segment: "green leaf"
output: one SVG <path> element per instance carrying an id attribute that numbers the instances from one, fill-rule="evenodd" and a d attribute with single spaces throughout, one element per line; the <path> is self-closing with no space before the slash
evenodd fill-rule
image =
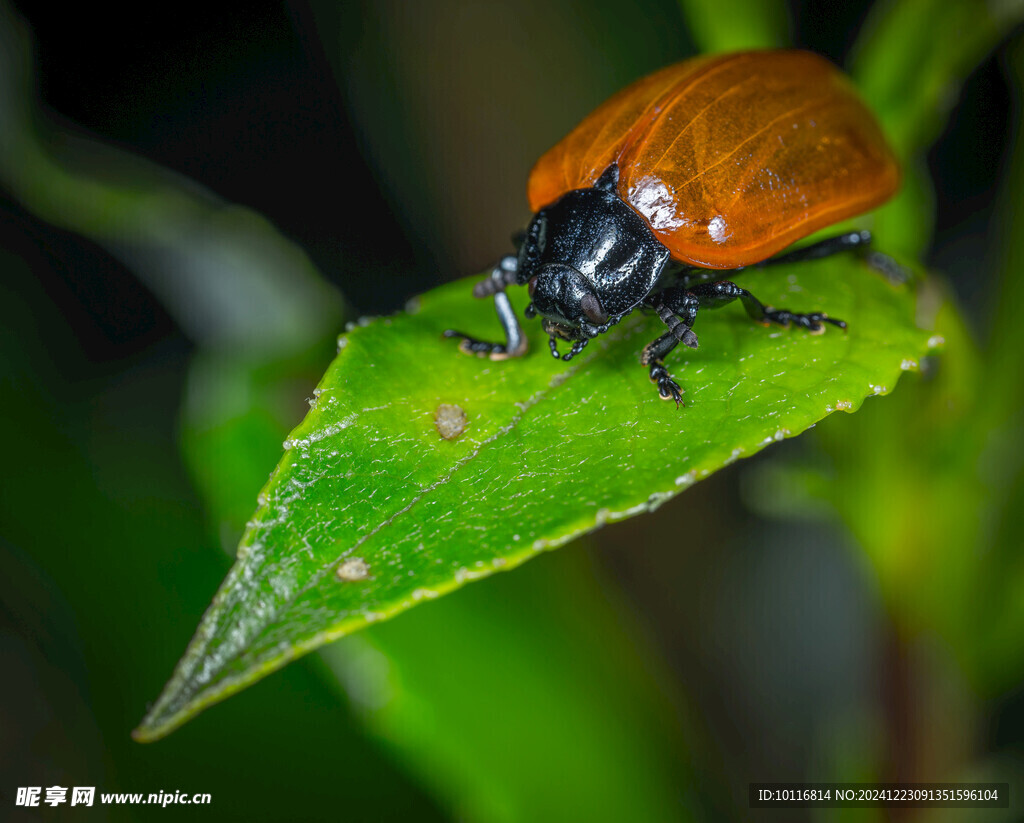
<path id="1" fill-rule="evenodd" d="M 141 740 L 158 738 L 201 710 L 311 649 L 500 569 L 507 569 L 605 523 L 647 511 L 719 468 L 784 437 L 796 435 L 836 409 L 855 410 L 867 395 L 886 393 L 927 352 L 929 334 L 915 326 L 915 296 L 908 285 L 895 286 L 850 256 L 760 272 L 748 279 L 766 303 L 797 309 L 819 309 L 848 320 L 851 330 L 814 336 L 798 329 L 760 328 L 737 307 L 702 314 L 697 327 L 703 345 L 668 360 L 687 393 L 683 409 L 661 401 L 636 360 L 645 343 L 658 334 L 658 320 L 635 313 L 568 364 L 551 359 L 537 323 L 529 323 L 531 353 L 523 359 L 495 362 L 463 356 L 440 333 L 451 325 L 482 336 L 496 333 L 496 323 L 488 302 L 471 300 L 469 283 L 455 283 L 425 295 L 410 314 L 362 323 L 339 340 L 339 353 L 317 390 L 314 407 L 285 443 L 285 454 L 266 487 L 240 545 L 237 560 L 163 694 L 135 734 Z M 447 440 L 437 431 L 437 415 L 444 406 L 461 408 L 463 432 Z"/>

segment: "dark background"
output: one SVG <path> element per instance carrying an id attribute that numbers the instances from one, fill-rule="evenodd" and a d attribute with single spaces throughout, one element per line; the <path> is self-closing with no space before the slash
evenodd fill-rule
<path id="1" fill-rule="evenodd" d="M 225 571 L 236 534 L 211 514 L 179 452 L 181 410 L 197 341 L 151 281 L 99 242 L 39 218 L 16 194 L 0 190 L 6 465 L 0 546 L 2 552 L 0 806 L 10 813 L 17 785 L 96 785 L 99 791 L 212 791 L 217 819 L 465 819 L 408 754 L 367 727 L 316 661 L 299 663 L 229 700 L 157 745 L 141 747 L 127 736 L 166 678 Z M 395 2 L 341 4 L 177 4 L 107 12 L 92 6 L 17 2 L 33 45 L 38 118 L 59 132 L 103 141 L 179 174 L 221 199 L 257 212 L 306 253 L 323 278 L 343 293 L 349 316 L 398 312 L 411 295 L 487 267 L 526 220 L 525 178 L 534 159 L 612 90 L 697 48 L 673 2 L 478 4 L 454 0 L 419 6 Z M 942 665 L 889 666 L 902 652 L 850 540 L 835 524 L 771 522 L 752 512 L 744 490 L 755 465 L 804 448 L 788 443 L 712 477 L 651 516 L 607 529 L 563 552 L 583 556 L 598 589 L 636 622 L 637 644 L 650 643 L 705 744 L 684 758 L 695 774 L 689 802 L 709 819 L 746 816 L 733 791 L 751 780 L 817 775 L 843 761 L 821 758 L 822 726 L 862 716 L 850 706 L 879 706 L 882 727 L 899 714 L 886 709 L 889 667 L 909 678 L 948 677 Z M 974 329 L 983 337 L 997 263 L 998 199 L 1020 110 L 1008 82 L 1016 30 L 970 75 L 927 161 L 935 192 L 934 235 L 924 261 L 949 277 Z M 965 771 L 924 774 L 922 763 L 1018 762 L 1024 737 L 1024 694 L 1019 685 L 979 699 L 951 675 L 943 707 L 972 704 L 971 719 L 935 719 L 948 732 L 911 745 L 892 729 L 881 773 L 942 780 Z M 871 4 L 791 3 L 792 41 L 843 64 Z M 333 352 L 329 341 L 315 351 L 282 415 L 291 425 Z M 663 551 L 682 523 L 712 552 Z M 92 809 L 90 815 L 133 820 L 151 810 Z M 530 563 L 558 575 L 567 561 L 551 556 Z M 946 759 L 919 756 L 926 744 L 951 752 Z M 80 810 L 37 810 L 40 819 Z M 479 583 L 501 597 L 503 581 Z M 919 762 L 898 766 L 911 749 Z"/>
<path id="2" fill-rule="evenodd" d="M 487 160 L 496 150 L 454 127 L 444 132 L 450 153 L 483 170 L 460 209 L 484 215 L 487 237 L 449 227 L 442 237 L 417 227 L 410 217 L 428 212 L 431 192 L 417 191 L 416 180 L 404 180 L 400 191 L 382 191 L 375 175 L 376 159 L 364 148 L 369 138 L 337 77 L 369 72 L 388 59 L 388 45 L 373 24 L 386 14 L 411 18 L 405 25 L 428 39 L 433 65 L 445 59 L 453 72 L 469 68 L 468 49 L 448 17 L 475 7 L 454 2 L 418 12 L 397 4 L 350 3 L 315 12 L 305 4 L 187 4 L 104 20 L 94 9 L 39 3 L 15 3 L 37 37 L 38 86 L 42 101 L 74 125 L 137 152 L 208 187 L 226 200 L 252 207 L 309 252 L 321 273 L 337 285 L 360 313 L 379 314 L 398 310 L 407 298 L 443 281 L 482 269 L 507 248 L 507 236 L 526 221 L 525 176 L 537 155 L 563 132 L 554 130 L 531 139 L 536 147 L 516 146 L 505 136 L 499 167 L 488 171 Z M 951 275 L 961 295 L 970 299 L 983 289 L 988 234 L 1011 127 L 1010 98 L 998 50 L 973 72 L 959 95 L 951 121 L 927 156 L 935 186 L 935 234 L 926 260 Z M 601 68 L 602 75 L 629 75 L 630 69 L 651 70 L 695 49 L 674 3 L 661 0 L 644 4 L 641 22 L 608 10 L 615 6 L 565 7 L 598 28 L 625 17 L 626 69 Z M 530 31 L 492 32 L 509 19 L 496 3 L 474 9 L 479 18 L 461 23 L 487 44 L 494 37 L 494 63 L 474 66 L 482 75 L 465 94 L 486 98 L 491 130 L 499 133 L 508 119 L 528 119 L 534 90 L 540 106 L 550 106 L 543 89 L 508 90 L 516 99 L 506 106 L 508 39 L 525 52 L 512 58 L 530 64 L 537 56 L 526 52 Z M 832 4 L 805 1 L 791 3 L 793 42 L 843 64 L 871 2 Z M 96 300 L 89 313 L 121 312 L 95 336 L 169 336 L 168 324 L 155 319 L 159 305 L 129 306 L 145 297 L 130 293 L 130 273 L 110 271 L 86 288 L 77 275 L 71 287 L 85 303 L 97 289 L 117 288 L 118 300 Z M 573 39 L 572 51 L 597 50 L 611 32 L 601 30 L 590 45 L 586 31 L 554 30 L 545 39 L 557 49 L 560 38 Z M 589 110 L 582 100 L 561 117 L 570 125 Z M 503 203 L 503 224 L 480 203 Z M 434 158 L 416 153 L 409 166 L 432 166 Z M 136 317 L 154 318 L 131 333 L 123 327 Z M 514 136 L 541 129 L 513 124 Z M 448 112 L 457 125 L 473 113 Z M 559 66 L 558 55 L 542 57 Z"/>

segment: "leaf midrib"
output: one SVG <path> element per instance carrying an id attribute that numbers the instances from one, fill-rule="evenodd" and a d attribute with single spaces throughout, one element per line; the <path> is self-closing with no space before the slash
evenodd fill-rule
<path id="1" fill-rule="evenodd" d="M 420 490 L 413 499 L 390 515 L 370 532 L 361 536 L 348 548 L 320 566 L 306 583 L 268 612 L 261 628 L 271 623 L 304 595 L 318 587 L 326 575 L 332 572 L 342 560 L 353 555 L 361 546 L 390 526 L 401 516 L 412 509 L 433 491 L 449 483 L 456 474 L 480 455 L 487 446 L 515 430 L 533 408 L 543 402 L 575 376 L 584 365 L 625 340 L 628 334 L 640 321 L 621 324 L 598 340 L 598 346 L 574 364 L 553 374 L 546 385 L 525 401 L 513 404 L 518 409 L 510 421 L 481 442 L 471 451 L 456 461 L 442 477 Z M 339 638 L 351 632 L 350 621 L 356 625 L 372 622 L 363 614 L 311 635 L 305 642 L 300 641 L 284 650 L 274 646 L 272 652 L 252 657 L 252 665 L 241 674 L 235 675 L 227 671 L 227 661 L 243 660 L 244 654 L 216 654 L 224 664 L 219 671 L 225 673 L 222 679 L 194 677 L 191 681 L 195 688 L 181 691 L 187 697 L 157 729 L 172 728 L 191 706 L 199 708 L 209 705 L 223 693 L 231 693 L 327 641 Z M 222 617 L 234 607 L 245 602 L 245 595 L 251 590 L 239 579 L 239 596 L 228 602 L 220 602 L 204 616 L 203 622 L 219 625 Z M 182 661 L 191 666 L 208 645 L 212 636 L 199 638 L 202 642 L 188 649 Z M 189 671 L 183 664 L 167 686 L 180 680 L 186 684 Z M 222 586 L 223 593 L 229 591 L 240 565 L 236 564 Z M 453 581 L 453 585 L 443 587 L 446 592 L 460 586 L 463 582 Z M 249 647 L 255 638 L 240 641 L 243 647 Z M 250 563 L 251 552 L 240 563 Z"/>

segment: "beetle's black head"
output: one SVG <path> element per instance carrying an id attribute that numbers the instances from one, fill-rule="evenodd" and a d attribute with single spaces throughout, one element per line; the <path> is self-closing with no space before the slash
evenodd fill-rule
<path id="1" fill-rule="evenodd" d="M 565 263 L 551 263 L 541 267 L 528 283 L 534 313 L 541 315 L 543 328 L 550 336 L 575 341 L 589 340 L 607 329 L 609 317 L 590 283 L 580 272 Z"/>
<path id="2" fill-rule="evenodd" d="M 528 316 L 541 315 L 544 329 L 550 337 L 553 354 L 558 358 L 557 339 L 573 341 L 572 350 L 561 358 L 567 360 L 579 353 L 588 341 L 606 331 L 644 301 L 656 284 L 669 254 L 668 249 L 660 243 L 642 217 L 617 196 L 618 167 L 612 163 L 592 188 L 572 190 L 534 216 L 520 249 L 517 277 L 519 283 L 527 285 L 533 302 L 527 310 Z"/>

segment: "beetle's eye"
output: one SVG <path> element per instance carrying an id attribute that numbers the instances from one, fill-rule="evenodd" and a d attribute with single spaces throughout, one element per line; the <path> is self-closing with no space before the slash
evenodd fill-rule
<path id="1" fill-rule="evenodd" d="M 588 293 L 582 297 L 580 305 L 583 312 L 590 321 L 595 324 L 601 325 L 607 322 L 608 318 L 596 296 L 592 294 Z"/>
<path id="2" fill-rule="evenodd" d="M 536 289 L 537 283 L 537 276 L 533 276 L 528 282 L 528 292 L 531 298 L 533 297 Z"/>

